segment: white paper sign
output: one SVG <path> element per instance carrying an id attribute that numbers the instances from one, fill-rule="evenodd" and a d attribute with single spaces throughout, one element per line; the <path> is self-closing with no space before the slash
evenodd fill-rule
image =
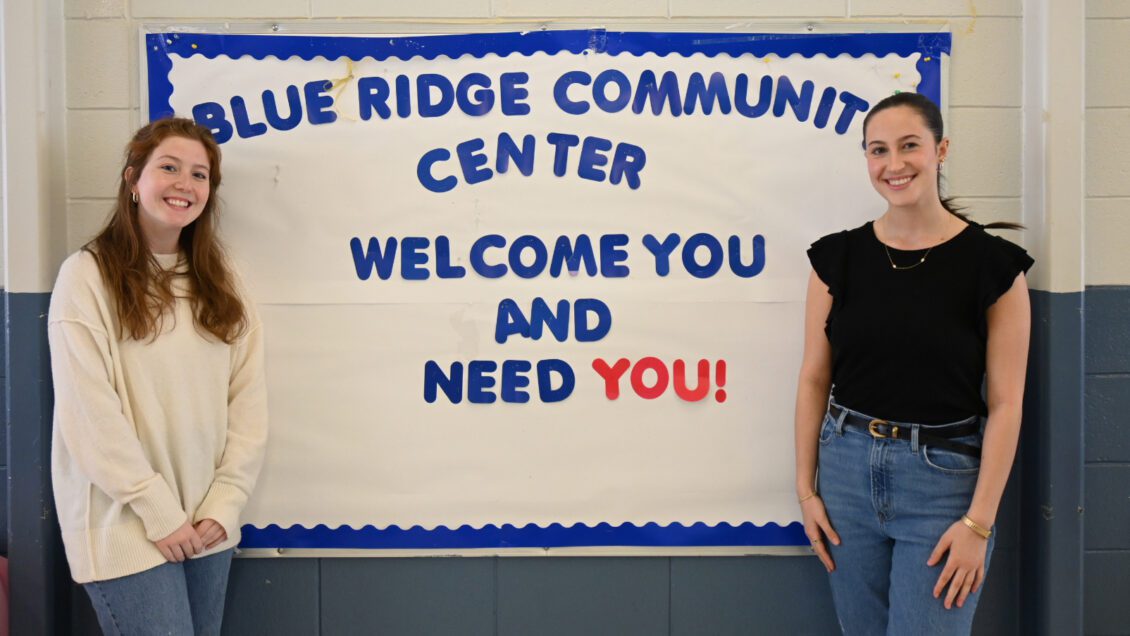
<path id="1" fill-rule="evenodd" d="M 808 244 L 826 233 L 861 224 L 883 210 L 870 186 L 860 145 L 862 119 L 872 103 L 898 90 L 940 94 L 940 57 L 949 50 L 948 34 L 807 35 L 615 33 L 598 30 L 401 37 L 357 37 L 148 34 L 150 116 L 187 115 L 212 129 L 224 151 L 223 233 L 261 307 L 268 343 L 271 437 L 260 485 L 244 515 L 244 547 L 400 548 L 793 545 L 804 543 L 793 487 L 792 412 L 800 358 Z"/>

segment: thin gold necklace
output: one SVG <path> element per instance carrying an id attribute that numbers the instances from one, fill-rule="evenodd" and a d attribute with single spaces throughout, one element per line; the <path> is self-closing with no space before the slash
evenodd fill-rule
<path id="1" fill-rule="evenodd" d="M 907 270 L 915 268 L 923 264 L 932 250 L 934 246 L 929 247 L 921 258 L 916 262 L 910 265 L 901 266 L 896 264 L 893 259 L 887 245 L 883 242 L 884 249 L 885 251 L 892 269 L 897 270 Z"/>

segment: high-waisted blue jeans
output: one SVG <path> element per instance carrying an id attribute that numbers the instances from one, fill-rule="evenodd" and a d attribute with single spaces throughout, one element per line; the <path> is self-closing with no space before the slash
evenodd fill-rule
<path id="1" fill-rule="evenodd" d="M 227 584 L 233 550 L 229 549 L 206 557 L 190 559 L 182 563 L 166 563 L 139 573 L 118 578 L 84 584 L 105 636 L 157 635 L 190 636 L 220 636 Z"/>
<path id="2" fill-rule="evenodd" d="M 912 440 L 876 439 L 864 430 L 844 427 L 845 410 L 838 419 L 826 414 L 820 433 L 818 488 L 831 523 L 843 542 L 839 546 L 829 545 L 836 566 L 830 577 L 834 603 L 844 634 L 851 636 L 891 635 L 935 636 L 969 634 L 979 594 L 971 594 L 961 608 L 944 609 L 943 598 L 936 599 L 931 595 L 945 561 L 929 568 L 926 563 L 942 534 L 967 511 L 977 482 L 980 459 L 919 443 L 916 434 Z M 952 440 L 980 446 L 980 433 Z M 924 433 L 947 426 L 906 425 Z M 986 572 L 993 545 L 991 538 L 986 558 Z"/>

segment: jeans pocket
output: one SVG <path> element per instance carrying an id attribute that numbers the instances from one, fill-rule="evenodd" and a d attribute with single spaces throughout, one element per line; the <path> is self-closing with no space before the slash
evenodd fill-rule
<path id="1" fill-rule="evenodd" d="M 975 457 L 947 449 L 927 445 L 923 445 L 920 449 L 919 454 L 925 464 L 935 470 L 943 473 L 957 475 L 966 475 L 978 473 L 980 466 L 980 457 Z"/>
<path id="2" fill-rule="evenodd" d="M 835 418 L 832 417 L 830 413 L 826 413 L 821 426 L 819 438 L 819 443 L 821 446 L 825 446 L 830 443 L 835 434 Z"/>

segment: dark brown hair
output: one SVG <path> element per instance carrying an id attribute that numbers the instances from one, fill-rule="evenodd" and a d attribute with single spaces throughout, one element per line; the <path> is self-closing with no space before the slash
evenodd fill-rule
<path id="1" fill-rule="evenodd" d="M 866 133 L 868 125 L 874 115 L 884 110 L 903 106 L 911 108 L 921 116 L 924 122 L 931 132 L 936 144 L 940 144 L 944 137 L 944 130 L 942 114 L 938 106 L 928 98 L 918 93 L 906 92 L 898 92 L 878 102 L 867 114 L 863 122 L 864 140 L 864 145 L 866 149 Z M 940 170 L 937 176 L 940 202 L 947 211 L 967 222 L 971 222 L 969 216 L 962 212 L 963 207 L 956 205 L 953 197 L 941 197 L 942 178 Z M 984 225 L 985 228 L 996 229 L 1024 229 L 1024 225 L 1008 222 L 992 222 Z"/>
<path id="2" fill-rule="evenodd" d="M 95 256 L 104 284 L 112 293 L 119 322 L 118 338 L 129 336 L 137 340 L 157 336 L 161 331 L 163 320 L 176 303 L 172 283 L 175 272 L 161 268 L 150 250 L 139 225 L 138 206 L 132 199 L 132 191 L 154 149 L 167 138 L 180 137 L 197 141 L 203 145 L 209 160 L 209 197 L 200 216 L 180 232 L 179 245 L 186 258 L 189 298 L 197 327 L 228 344 L 234 343 L 248 325 L 245 308 L 236 290 L 234 279 L 217 236 L 217 190 L 221 182 L 221 152 L 209 130 L 186 118 L 166 118 L 151 122 L 140 129 L 126 147 L 125 163 L 121 172 L 115 208 L 107 226 L 83 248 Z"/>

